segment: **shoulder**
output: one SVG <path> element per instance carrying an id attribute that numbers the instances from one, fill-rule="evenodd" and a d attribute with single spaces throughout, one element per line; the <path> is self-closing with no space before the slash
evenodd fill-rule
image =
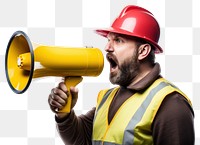
<path id="1" fill-rule="evenodd" d="M 194 112 L 187 99 L 177 92 L 174 92 L 166 96 L 161 105 L 154 119 L 152 126 L 153 136 L 155 140 L 158 144 L 162 142 L 163 143 L 164 142 L 169 143 L 169 141 L 176 141 L 177 143 L 177 137 L 183 144 L 187 144 L 188 143 L 183 143 L 183 141 L 187 142 L 188 140 L 192 142 L 193 142 L 194 136 Z"/>
<path id="2" fill-rule="evenodd" d="M 193 109 L 186 99 L 186 98 L 182 96 L 182 95 L 177 92 L 174 92 L 166 96 L 161 105 L 158 111 L 155 119 L 162 120 L 164 119 L 162 118 L 167 118 L 169 119 L 176 118 L 177 120 L 182 119 L 184 119 L 185 116 L 191 117 L 192 120 L 194 116 L 194 112 Z"/>

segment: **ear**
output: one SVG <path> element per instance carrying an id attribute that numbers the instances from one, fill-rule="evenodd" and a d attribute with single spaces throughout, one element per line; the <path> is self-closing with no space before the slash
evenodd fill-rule
<path id="1" fill-rule="evenodd" d="M 138 50 L 138 60 L 142 60 L 147 57 L 151 50 L 151 46 L 148 44 L 144 44 L 140 46 Z"/>

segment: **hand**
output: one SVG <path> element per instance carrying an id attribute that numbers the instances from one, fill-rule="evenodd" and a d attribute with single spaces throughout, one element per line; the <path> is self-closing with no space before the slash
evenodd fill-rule
<path id="1" fill-rule="evenodd" d="M 66 106 L 69 93 L 66 86 L 62 81 L 61 83 L 59 83 L 58 87 L 52 89 L 48 99 L 48 102 L 52 111 L 55 113 L 58 118 L 62 118 L 66 117 L 69 113 L 58 112 L 58 110 L 63 109 L 65 105 Z M 77 101 L 78 97 L 78 89 L 74 87 L 70 87 L 70 92 L 72 96 L 72 100 L 71 109 L 74 107 Z"/>

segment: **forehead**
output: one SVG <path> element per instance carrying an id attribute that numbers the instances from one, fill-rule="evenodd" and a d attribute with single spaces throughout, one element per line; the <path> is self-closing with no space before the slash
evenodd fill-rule
<path id="1" fill-rule="evenodd" d="M 112 39 L 110 38 L 114 39 L 120 37 L 129 41 L 134 41 L 135 43 L 142 44 L 148 43 L 148 42 L 141 38 L 136 37 L 128 35 L 121 34 L 117 33 L 109 32 L 107 36 L 108 39 Z"/>
<path id="2" fill-rule="evenodd" d="M 136 38 L 132 36 L 122 34 L 110 32 L 109 34 L 108 32 L 107 38 L 112 38 L 121 37 L 125 39 L 134 40 L 136 40 Z"/>

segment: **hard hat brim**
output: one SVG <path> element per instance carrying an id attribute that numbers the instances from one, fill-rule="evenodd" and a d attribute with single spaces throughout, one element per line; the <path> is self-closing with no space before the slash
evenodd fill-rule
<path id="1" fill-rule="evenodd" d="M 147 38 L 148 37 L 143 37 L 135 35 L 134 36 L 131 32 L 120 29 L 118 30 L 111 27 L 112 28 L 104 29 L 98 29 L 94 31 L 99 35 L 104 36 L 102 37 L 107 37 L 108 33 L 113 32 L 111 33 L 115 33 L 127 35 L 137 37 L 145 40 L 155 47 L 155 52 L 156 54 L 163 53 L 163 49 L 155 42 L 154 41 Z"/>

